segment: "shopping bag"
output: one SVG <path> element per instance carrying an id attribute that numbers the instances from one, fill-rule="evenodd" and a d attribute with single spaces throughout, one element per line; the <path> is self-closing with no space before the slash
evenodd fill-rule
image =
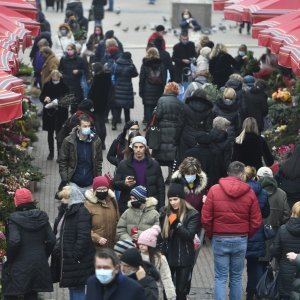
<path id="1" fill-rule="evenodd" d="M 256 287 L 256 293 L 257 297 L 266 299 L 270 299 L 275 300 L 279 299 L 278 290 L 278 272 L 274 272 L 272 267 L 268 266 L 266 271 L 261 278 L 258 283 Z"/>
<path id="2" fill-rule="evenodd" d="M 157 150 L 160 148 L 161 138 L 161 134 L 160 130 L 157 125 L 157 116 L 155 110 L 150 121 L 150 126 L 147 128 L 145 137 L 147 141 L 148 145 L 150 149 Z"/>

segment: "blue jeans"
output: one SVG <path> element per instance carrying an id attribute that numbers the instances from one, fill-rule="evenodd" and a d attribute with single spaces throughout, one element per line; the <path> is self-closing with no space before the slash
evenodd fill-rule
<path id="1" fill-rule="evenodd" d="M 70 287 L 69 290 L 70 300 L 85 300 L 85 286 L 82 286 L 78 287 Z"/>
<path id="2" fill-rule="evenodd" d="M 215 273 L 214 292 L 214 300 L 222 300 L 226 299 L 226 286 L 228 274 L 229 272 L 230 290 L 230 294 L 229 296 L 230 300 L 238 300 L 242 299 L 242 275 L 244 267 L 245 256 L 247 248 L 247 237 L 237 237 L 231 238 L 214 236 L 212 241 L 214 257 L 214 269 Z"/>
<path id="3" fill-rule="evenodd" d="M 108 5 L 109 3 L 109 5 L 108 9 L 112 11 L 114 10 L 114 0 L 109 0 Z"/>

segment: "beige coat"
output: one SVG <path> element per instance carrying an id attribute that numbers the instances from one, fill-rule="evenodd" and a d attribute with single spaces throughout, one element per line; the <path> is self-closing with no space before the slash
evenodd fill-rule
<path id="1" fill-rule="evenodd" d="M 86 191 L 85 195 L 86 199 L 85 206 L 90 213 L 92 221 L 92 239 L 96 247 L 106 247 L 113 248 L 115 244 L 116 240 L 116 228 L 119 217 L 118 206 L 116 201 L 114 192 L 110 190 L 108 195 L 105 201 L 98 201 L 97 197 L 93 193 L 93 189 Z M 107 239 L 107 243 L 104 245 L 100 245 L 98 242 L 101 237 Z"/>
<path id="2" fill-rule="evenodd" d="M 159 214 L 156 209 L 156 206 L 158 202 L 155 198 L 151 197 L 146 199 L 145 207 L 143 209 L 139 208 L 135 208 L 131 207 L 131 201 L 128 202 L 128 208 L 121 216 L 119 221 L 117 225 L 117 236 L 119 240 L 131 240 L 131 228 L 137 226 L 139 230 L 138 231 L 138 236 L 143 231 L 155 225 L 159 225 Z"/>
<path id="3" fill-rule="evenodd" d="M 52 54 L 48 56 L 43 65 L 41 72 L 41 80 L 42 86 L 48 81 L 50 80 L 50 75 L 53 70 L 58 70 L 59 61 L 55 55 L 53 54 Z"/>

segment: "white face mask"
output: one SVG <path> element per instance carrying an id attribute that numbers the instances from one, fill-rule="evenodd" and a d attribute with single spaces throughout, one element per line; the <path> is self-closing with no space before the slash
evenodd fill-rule
<path id="1" fill-rule="evenodd" d="M 111 282 L 112 281 L 114 277 L 113 270 L 109 269 L 96 269 L 95 271 L 95 275 L 98 280 L 103 284 L 107 284 Z"/>
<path id="2" fill-rule="evenodd" d="M 55 85 L 59 84 L 60 81 L 58 80 L 52 80 L 52 83 Z"/>
<path id="3" fill-rule="evenodd" d="M 189 19 L 190 18 L 189 14 L 184 14 L 183 17 L 185 19 Z"/>

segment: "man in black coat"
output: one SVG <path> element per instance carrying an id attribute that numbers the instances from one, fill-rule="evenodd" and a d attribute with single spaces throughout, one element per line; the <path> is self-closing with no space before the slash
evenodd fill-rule
<path id="1" fill-rule="evenodd" d="M 148 191 L 148 197 L 155 197 L 158 201 L 158 205 L 157 209 L 165 205 L 165 185 L 161 169 L 158 163 L 152 159 L 150 155 L 146 154 L 147 148 L 147 143 L 145 138 L 141 136 L 136 136 L 132 141 L 133 156 L 131 156 L 126 160 L 121 161 L 116 171 L 116 174 L 114 178 L 114 189 L 121 191 L 119 203 L 120 215 L 127 209 L 127 203 L 129 199 L 131 190 L 135 187 L 139 185 L 145 186 Z"/>
<path id="2" fill-rule="evenodd" d="M 90 277 L 87 282 L 86 296 L 86 300 L 123 299 L 121 300 L 145 299 L 145 295 L 143 287 L 136 281 L 132 279 L 127 276 L 123 276 L 120 270 L 120 263 L 118 257 L 112 249 L 105 248 L 107 249 L 102 249 L 96 253 L 95 260 L 95 275 Z"/>
<path id="3" fill-rule="evenodd" d="M 182 73 L 184 68 L 190 68 L 190 65 L 192 61 L 191 59 L 197 57 L 196 51 L 195 48 L 195 44 L 189 40 L 188 34 L 186 32 L 182 32 L 180 36 L 180 42 L 176 44 L 173 48 L 173 52 L 172 59 L 174 61 L 175 65 L 175 81 L 179 84 L 182 80 Z"/>

